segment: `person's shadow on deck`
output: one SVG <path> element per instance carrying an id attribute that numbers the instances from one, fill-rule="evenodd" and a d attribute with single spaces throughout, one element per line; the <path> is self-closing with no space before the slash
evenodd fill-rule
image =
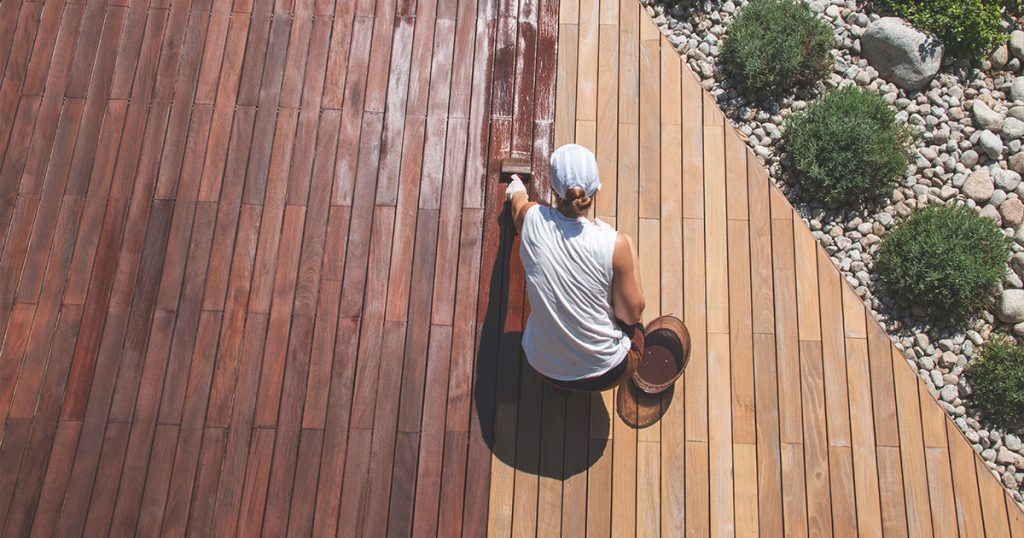
<path id="1" fill-rule="evenodd" d="M 584 471 L 600 459 L 608 442 L 610 423 L 608 410 L 600 395 L 556 390 L 542 380 L 526 361 L 520 345 L 525 318 L 509 323 L 507 312 L 514 316 L 523 314 L 526 298 L 520 282 L 510 294 L 509 286 L 511 263 L 519 264 L 514 233 L 506 208 L 497 216 L 497 222 L 485 222 L 484 226 L 498 226 L 500 237 L 488 290 L 488 300 L 476 358 L 475 398 L 481 434 L 488 447 L 503 463 L 522 472 L 557 479 L 565 479 Z M 484 245 L 484 257 L 492 251 Z"/>

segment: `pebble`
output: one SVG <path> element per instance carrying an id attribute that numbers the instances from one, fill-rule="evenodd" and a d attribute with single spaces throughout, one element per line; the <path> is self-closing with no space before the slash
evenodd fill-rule
<path id="1" fill-rule="evenodd" d="M 988 170 L 983 168 L 972 173 L 967 177 L 966 181 L 961 189 L 965 196 L 976 202 L 982 203 L 988 201 L 991 197 L 994 191 L 994 183 Z"/>
<path id="2" fill-rule="evenodd" d="M 999 159 L 1005 146 L 1002 140 L 996 134 L 989 130 L 985 130 L 981 132 L 978 141 L 978 148 L 992 159 Z"/>

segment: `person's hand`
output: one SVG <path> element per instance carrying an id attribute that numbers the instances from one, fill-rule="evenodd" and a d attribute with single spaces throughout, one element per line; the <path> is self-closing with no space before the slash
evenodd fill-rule
<path id="1" fill-rule="evenodd" d="M 511 181 L 506 189 L 506 200 L 510 202 L 516 193 L 520 193 L 527 194 L 527 190 L 524 184 L 518 175 L 514 174 Z"/>

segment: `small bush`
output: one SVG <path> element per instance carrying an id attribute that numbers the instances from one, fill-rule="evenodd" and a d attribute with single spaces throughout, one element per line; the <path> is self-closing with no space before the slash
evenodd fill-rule
<path id="1" fill-rule="evenodd" d="M 1003 277 L 1010 250 L 1010 239 L 1005 237 L 994 221 L 981 216 L 966 206 L 930 206 L 916 212 L 896 227 L 882 239 L 876 261 L 876 268 L 884 283 L 905 300 L 921 306 L 933 319 L 954 322 L 966 319 L 991 302 L 994 289 Z"/>
<path id="2" fill-rule="evenodd" d="M 834 42 L 834 35 L 830 26 L 817 18 L 805 4 L 790 0 L 755 0 L 742 9 L 728 29 L 721 46 L 721 64 L 725 73 L 743 93 L 752 96 L 780 94 L 799 86 L 813 83 L 826 77 L 832 67 L 832 60 L 829 53 Z"/>
<path id="3" fill-rule="evenodd" d="M 1007 37 L 1000 29 L 1001 11 L 1004 7 L 1009 8 L 1015 3 L 1011 0 L 882 0 L 883 4 L 896 14 L 910 21 L 914 26 L 939 38 L 953 55 L 980 58 Z"/>
<path id="4" fill-rule="evenodd" d="M 1016 346 L 1008 336 L 997 334 L 990 339 L 982 349 L 980 356 L 964 373 L 970 385 L 972 393 L 971 399 L 975 403 L 993 419 L 1011 427 L 1024 426 L 1024 347 Z"/>
<path id="5" fill-rule="evenodd" d="M 893 110 L 877 93 L 847 86 L 827 94 L 804 110 L 787 117 L 784 146 L 791 156 L 795 175 L 805 193 L 828 204 L 843 203 L 859 204 L 888 196 L 906 172 L 910 161 L 910 132 L 906 126 L 897 122 Z"/>

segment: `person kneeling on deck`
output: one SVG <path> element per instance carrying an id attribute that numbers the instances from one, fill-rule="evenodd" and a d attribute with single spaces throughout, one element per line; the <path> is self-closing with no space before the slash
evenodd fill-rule
<path id="1" fill-rule="evenodd" d="M 612 388 L 631 378 L 642 356 L 644 333 L 641 316 L 645 306 L 638 270 L 637 250 L 632 238 L 601 221 L 585 218 L 601 185 L 595 155 L 583 146 L 568 144 L 557 149 L 550 158 L 550 185 L 556 197 L 556 207 L 547 207 L 529 201 L 526 188 L 518 176 L 514 176 L 506 191 L 515 225 L 521 236 L 520 252 L 531 310 L 522 339 L 522 345 L 530 365 L 552 385 L 568 390 L 601 391 Z"/>

